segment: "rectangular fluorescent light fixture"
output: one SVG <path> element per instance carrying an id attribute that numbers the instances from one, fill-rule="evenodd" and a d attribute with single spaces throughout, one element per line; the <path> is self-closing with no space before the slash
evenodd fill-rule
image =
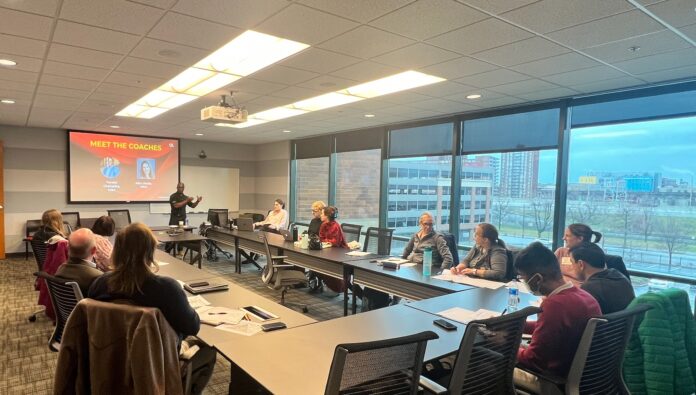
<path id="1" fill-rule="evenodd" d="M 274 108 L 250 115 L 247 122 L 235 124 L 216 124 L 216 126 L 243 128 L 290 117 L 354 102 L 366 99 L 385 95 L 445 81 L 446 79 L 414 71 L 407 71 L 401 73 L 334 92 L 329 93 L 303 100 L 283 106 Z M 254 122 L 260 120 L 264 122 Z"/>
<path id="2" fill-rule="evenodd" d="M 302 43 L 248 30 L 194 65 L 117 113 L 116 116 L 143 118 L 149 119 L 228 85 L 239 79 L 255 72 L 309 47 L 309 45 Z"/>

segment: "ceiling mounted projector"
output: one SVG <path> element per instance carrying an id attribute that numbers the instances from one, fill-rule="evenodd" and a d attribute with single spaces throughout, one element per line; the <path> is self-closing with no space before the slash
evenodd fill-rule
<path id="1" fill-rule="evenodd" d="M 237 106 L 235 102 L 234 106 L 226 102 L 226 95 L 221 95 L 221 101 L 215 106 L 211 106 L 201 109 L 201 120 L 203 121 L 217 123 L 228 123 L 232 124 L 246 122 L 248 116 L 248 112 L 245 108 Z"/>

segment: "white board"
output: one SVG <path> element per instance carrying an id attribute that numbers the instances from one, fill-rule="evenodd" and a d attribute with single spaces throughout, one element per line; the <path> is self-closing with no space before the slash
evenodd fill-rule
<path id="1" fill-rule="evenodd" d="M 187 212 L 207 212 L 209 208 L 226 209 L 230 211 L 239 211 L 239 169 L 231 168 L 192 166 L 181 166 L 181 180 L 185 185 L 185 189 L 184 194 L 195 197 L 200 195 L 204 198 L 195 209 L 187 208 Z M 170 214 L 170 207 L 169 203 L 152 203 L 150 206 L 150 213 L 159 213 Z M 175 193 L 175 188 L 173 188 L 171 193 Z"/>

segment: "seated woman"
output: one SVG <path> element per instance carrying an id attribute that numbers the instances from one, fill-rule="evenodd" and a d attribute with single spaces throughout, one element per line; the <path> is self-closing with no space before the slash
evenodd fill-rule
<path id="1" fill-rule="evenodd" d="M 322 223 L 319 232 L 319 237 L 322 242 L 327 242 L 331 243 L 333 247 L 349 248 L 340 225 L 336 220 L 338 213 L 338 208 L 329 205 L 322 210 L 321 219 Z"/>
<path id="2" fill-rule="evenodd" d="M 579 285 L 581 282 L 574 271 L 570 258 L 570 249 L 580 245 L 585 242 L 597 244 L 602 239 L 602 234 L 593 230 L 587 225 L 580 223 L 575 223 L 567 226 L 563 235 L 564 246 L 557 249 L 555 253 L 561 268 L 561 272 L 566 280 L 570 281 L 575 285 Z"/>
<path id="3" fill-rule="evenodd" d="M 114 235 L 115 228 L 115 224 L 113 220 L 110 216 L 100 216 L 95 222 L 91 229 L 94 234 L 96 252 L 94 259 L 98 269 L 104 272 L 111 270 L 111 256 L 113 247 L 108 238 Z"/>
<path id="4" fill-rule="evenodd" d="M 269 212 L 267 216 L 263 221 L 257 222 L 254 225 L 255 229 L 257 227 L 262 228 L 262 230 L 276 232 L 281 229 L 286 229 L 288 225 L 288 214 L 286 210 L 284 210 L 286 204 L 280 199 L 275 199 L 274 204 L 274 208 Z"/>
<path id="5" fill-rule="evenodd" d="M 311 209 L 313 217 L 309 225 L 307 232 L 309 236 L 316 235 L 318 236 L 322 222 L 321 218 L 323 211 L 326 206 L 323 201 L 316 201 L 312 203 Z"/>
<path id="6" fill-rule="evenodd" d="M 197 313 L 189 304 L 183 289 L 175 279 L 154 274 L 158 267 L 154 259 L 157 241 L 148 227 L 140 223 L 134 223 L 118 232 L 112 254 L 113 270 L 94 280 L 89 290 L 88 297 L 103 301 L 126 299 L 137 305 L 158 308 L 181 339 L 197 334 L 200 328 L 200 321 Z M 191 360 L 193 367 L 193 393 L 201 393 L 212 373 L 215 361 L 215 350 L 201 343 L 200 349 Z"/>
<path id="7" fill-rule="evenodd" d="M 475 227 L 475 245 L 469 252 L 459 265 L 451 269 L 453 274 L 463 274 L 490 280 L 501 281 L 505 280 L 508 261 L 508 257 L 506 247 L 503 241 L 498 239 L 498 231 L 493 225 L 486 223 L 481 223 Z"/>
<path id="8" fill-rule="evenodd" d="M 428 212 L 424 212 L 419 219 L 420 231 L 414 234 L 409 241 L 402 254 L 402 258 L 419 264 L 423 264 L 423 252 L 426 247 L 432 248 L 432 265 L 439 267 L 443 265 L 447 268 L 452 265 L 452 256 L 445 240 L 440 233 L 433 231 L 433 216 Z"/>
<path id="9" fill-rule="evenodd" d="M 66 240 L 67 234 L 64 227 L 62 214 L 57 209 L 51 209 L 44 212 L 41 219 L 41 228 L 32 235 L 33 239 L 48 242 L 53 236 L 59 236 Z"/>

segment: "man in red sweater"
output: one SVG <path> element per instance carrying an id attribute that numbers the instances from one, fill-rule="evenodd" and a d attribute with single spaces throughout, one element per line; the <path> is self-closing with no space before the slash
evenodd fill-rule
<path id="1" fill-rule="evenodd" d="M 553 252 L 538 242 L 534 242 L 520 252 L 515 260 L 514 265 L 521 279 L 533 294 L 545 297 L 540 305 L 542 312 L 538 314 L 538 321 L 526 323 L 525 333 L 532 333 L 530 345 L 518 349 L 518 365 L 527 369 L 554 376 L 566 377 L 587 322 L 589 318 L 603 315 L 596 300 L 589 293 L 572 285 L 564 280 L 557 260 Z M 541 380 L 534 375 L 516 368 L 514 377 L 516 386 L 538 393 L 549 394 L 562 393 L 552 384 Z"/>

